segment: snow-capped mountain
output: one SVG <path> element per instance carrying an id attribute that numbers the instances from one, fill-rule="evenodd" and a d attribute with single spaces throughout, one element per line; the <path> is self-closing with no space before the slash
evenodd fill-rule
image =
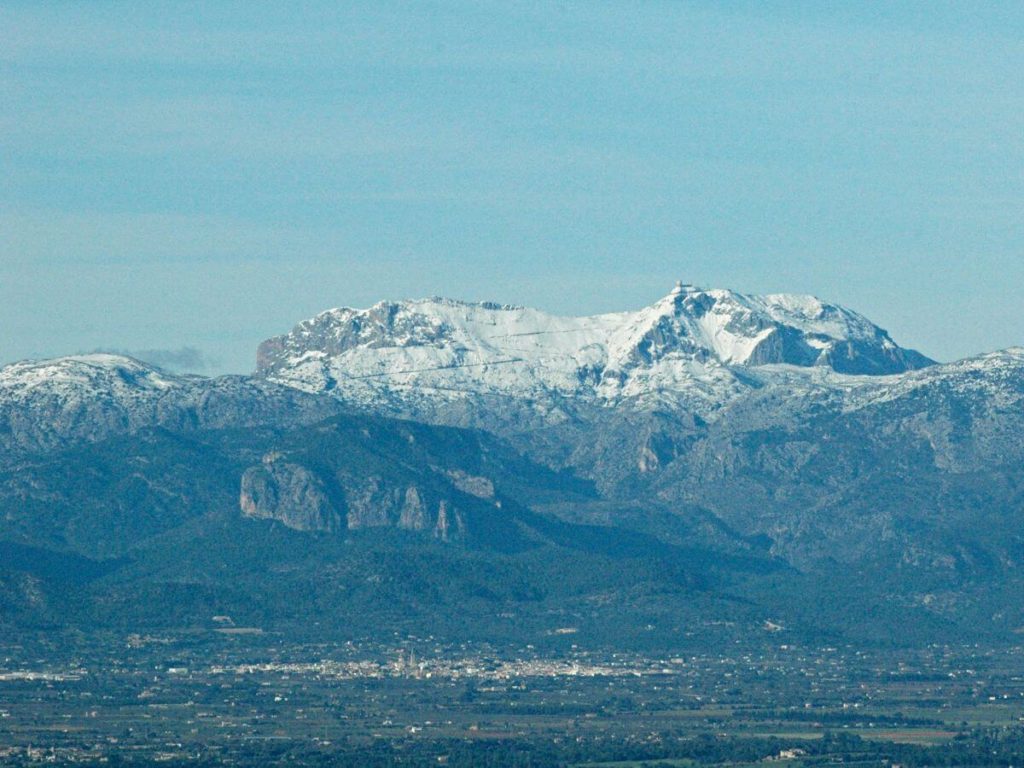
<path id="1" fill-rule="evenodd" d="M 110 354 L 85 354 L 40 361 L 19 362 L 0 368 L 0 448 L 34 451 L 62 447 L 83 440 L 96 440 L 154 425 L 175 429 L 190 429 L 306 421 L 325 417 L 338 410 L 332 403 L 289 388 L 245 377 L 229 376 L 214 379 L 168 373 L 130 357 Z"/>
<path id="2" fill-rule="evenodd" d="M 1024 624 L 1019 598 L 1024 568 L 1024 347 L 940 365 L 895 344 L 887 333 L 857 313 L 807 296 L 756 296 L 681 285 L 650 307 L 578 319 L 518 307 L 434 299 L 327 311 L 260 346 L 257 376 L 178 376 L 118 355 L 88 355 L 14 364 L 0 369 L 0 536 L 110 558 L 139 547 L 204 546 L 194 532 L 221 526 L 247 542 L 264 522 L 331 539 L 357 529 L 393 527 L 440 541 L 508 544 L 527 531 L 516 546 L 618 547 L 631 536 L 633 551 L 655 553 L 675 545 L 780 562 L 845 590 L 848 572 L 863 574 L 865 593 L 891 598 L 893 568 L 900 572 L 900 612 L 915 606 L 946 621 L 947 606 L 967 606 L 1007 633 Z M 1005 580 L 1008 597 L 987 593 L 991 580 Z M 925 602 L 944 589 L 946 602 Z M 64 452 L 89 440 L 92 448 Z"/>
<path id="3" fill-rule="evenodd" d="M 504 434 L 602 411 L 687 413 L 748 428 L 798 423 L 806 414 L 818 412 L 970 413 L 972 423 L 1011 424 L 1024 401 L 1024 351 L 1013 349 L 947 364 L 936 364 L 919 353 L 899 347 L 885 331 L 853 311 L 808 296 L 784 295 L 757 296 L 679 285 L 664 298 L 640 311 L 567 318 L 528 308 L 437 299 L 378 304 L 368 309 L 327 310 L 259 347 L 257 376 L 209 378 L 171 374 L 126 356 L 98 354 L 16 363 L 0 369 L 0 446 L 29 450 L 49 449 L 80 439 L 92 440 L 156 425 L 174 429 L 307 423 L 347 408 L 438 423 L 481 426 Z"/>
<path id="4" fill-rule="evenodd" d="M 25 402 L 41 398 L 54 399 L 69 407 L 76 403 L 97 398 L 124 400 L 140 399 L 181 386 L 188 378 L 164 373 L 133 358 L 120 355 L 98 353 L 83 355 L 75 355 L 40 361 L 22 361 L 0 368 L 0 388 L 9 402 Z"/>
<path id="5" fill-rule="evenodd" d="M 897 346 L 886 332 L 857 313 L 810 296 L 788 295 L 751 296 L 728 290 L 707 290 L 680 284 L 664 298 L 640 311 L 567 318 L 528 308 L 487 303 L 473 304 L 443 299 L 380 303 L 364 310 L 345 308 L 326 311 L 298 325 L 291 333 L 265 341 L 258 350 L 258 376 L 310 392 L 328 392 L 351 403 L 372 406 L 400 401 L 409 406 L 495 396 L 534 402 L 540 409 L 565 400 L 610 405 L 627 401 L 643 406 L 669 401 L 699 412 L 712 411 L 759 384 L 751 369 L 781 365 L 845 375 L 894 375 L 933 364 L 920 353 Z"/>
<path id="6" fill-rule="evenodd" d="M 977 356 L 886 379 L 875 386 L 861 387 L 846 401 L 844 410 L 867 422 L 892 432 L 899 430 L 914 434 L 926 441 L 936 466 L 956 472 L 1024 461 L 1024 444 L 1020 437 L 1024 430 L 1024 348 L 1016 347 Z"/>

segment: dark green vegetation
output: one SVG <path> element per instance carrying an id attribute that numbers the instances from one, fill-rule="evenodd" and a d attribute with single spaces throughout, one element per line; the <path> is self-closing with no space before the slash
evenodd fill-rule
<path id="1" fill-rule="evenodd" d="M 339 403 L 242 382 L 154 384 L 141 395 L 135 380 L 19 400 L 4 421 L 13 449 L 0 456 L 0 750 L 11 764 L 45 761 L 229 764 L 434 765 L 753 764 L 786 754 L 789 764 L 1006 765 L 1020 761 L 1020 631 L 1024 626 L 1024 470 L 1018 401 L 1024 382 L 1016 364 L 962 376 L 847 407 L 757 389 L 712 421 L 686 412 L 577 407 L 565 419 L 523 421 L 501 403 L 468 419 L 483 430 L 339 412 Z"/>
<path id="2" fill-rule="evenodd" d="M 777 626 L 800 640 L 858 640 L 903 644 L 976 638 L 1006 643 L 1024 623 L 1019 558 L 1020 468 L 935 480 L 926 472 L 869 494 L 865 488 L 886 478 L 886 468 L 871 469 L 865 441 L 851 439 L 806 461 L 797 480 L 786 480 L 782 463 L 745 472 L 746 495 L 753 499 L 773 482 L 790 497 L 829 482 L 819 473 L 845 465 L 861 492 L 847 501 L 847 527 L 885 515 L 884 507 L 920 504 L 920 523 L 904 515 L 899 525 L 920 527 L 915 551 L 902 535 L 867 540 L 855 558 L 837 542 L 835 554 L 785 556 L 786 548 L 688 499 L 672 500 L 665 489 L 675 465 L 644 481 L 648 490 L 596 481 L 570 465 L 554 470 L 490 433 L 372 417 L 340 416 L 310 426 L 179 432 L 150 428 L 59 452 L 11 460 L 0 476 L 0 619 L 9 629 L 74 625 L 84 629 L 201 626 L 214 614 L 229 614 L 250 625 L 330 638 L 337 632 L 415 632 L 459 639 L 499 639 L 542 644 L 554 629 L 572 628 L 581 644 L 622 649 L 708 647 L 739 634 L 769 635 Z M 762 434 L 762 456 L 788 447 Z M 777 513 L 778 499 L 761 499 L 764 518 Z M 621 425 L 609 422 L 605 436 L 623 434 Z M 741 509 L 739 489 L 732 489 L 733 509 Z"/>
<path id="3" fill-rule="evenodd" d="M 534 511 L 519 501 L 597 504 L 593 484 L 534 464 L 484 433 L 368 418 L 344 417 L 290 432 L 257 430 L 178 434 L 155 429 L 19 464 L 1 478 L 5 510 L 2 574 L 4 618 L 8 626 L 146 629 L 208 624 L 210 615 L 229 614 L 242 623 L 309 637 L 396 630 L 437 634 L 453 639 L 496 639 L 544 643 L 554 630 L 569 627 L 587 643 L 641 647 L 707 642 L 765 622 L 764 609 L 732 593 L 750 578 L 791 571 L 769 557 L 666 542 L 640 531 L 572 523 Z M 246 518 L 239 509 L 239 481 L 244 472 L 270 451 L 308 468 L 320 481 L 327 500 L 350 518 L 357 513 L 340 488 L 370 478 L 401 491 L 414 486 L 422 499 L 444 498 L 465 521 L 465 534 L 448 543 L 425 531 L 382 525 L 342 531 L 297 531 L 280 520 Z M 485 498 L 461 491 L 449 478 L 486 477 L 493 487 Z M 677 530 L 686 524 L 685 518 L 672 519 Z"/>

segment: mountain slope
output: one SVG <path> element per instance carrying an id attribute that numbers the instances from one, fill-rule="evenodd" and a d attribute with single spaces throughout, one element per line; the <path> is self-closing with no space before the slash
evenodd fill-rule
<path id="1" fill-rule="evenodd" d="M 179 430 L 275 424 L 308 423 L 339 412 L 338 404 L 272 383 L 239 376 L 227 376 L 214 379 L 170 374 L 131 358 L 118 355 L 93 354 L 11 364 L 0 369 L 0 450 L 30 452 L 60 449 L 77 442 L 92 441 L 154 425 Z"/>
<path id="2" fill-rule="evenodd" d="M 924 641 L 940 632 L 1008 637 L 1024 620 L 1024 349 L 1016 348 L 942 365 L 895 345 L 886 333 L 856 313 L 805 296 L 754 296 L 681 286 L 646 310 L 584 318 L 555 317 L 531 309 L 436 300 L 377 305 L 369 310 L 332 310 L 261 346 L 259 375 L 248 377 L 173 376 L 125 357 L 85 356 L 7 366 L 0 375 L 0 545 L 96 574 L 84 583 L 62 580 L 49 570 L 0 564 L 0 621 L 52 620 L 81 599 L 112 622 L 145 615 L 137 594 L 173 601 L 172 621 L 189 621 L 216 606 L 271 622 L 277 609 L 298 621 L 304 609 L 368 627 L 376 600 L 392 600 L 383 626 L 430 627 L 433 613 L 471 606 L 472 622 L 484 634 L 498 627 L 495 612 L 521 616 L 527 603 L 538 628 L 563 615 L 595 627 L 624 618 L 679 633 L 682 619 L 696 627 L 741 616 L 746 632 L 771 615 L 820 637 L 897 637 L 911 616 Z M 601 629 L 610 637 L 638 626 Z M 366 584 L 388 584 L 377 596 Z"/>
<path id="3" fill-rule="evenodd" d="M 831 568 L 835 560 L 853 563 L 884 556 L 895 562 L 929 563 L 954 578 L 962 573 L 964 547 L 987 552 L 989 575 L 1016 569 L 1024 528 L 1024 498 L 1020 493 L 1024 452 L 1024 349 L 981 356 L 896 377 L 884 377 L 796 405 L 767 386 L 725 409 L 713 420 L 685 421 L 669 414 L 627 415 L 612 412 L 592 423 L 557 426 L 516 440 L 521 447 L 553 465 L 569 467 L 594 481 L 605 496 L 625 501 L 639 498 L 658 499 L 667 504 L 699 504 L 742 535 L 768 538 L 774 552 L 802 568 Z"/>
<path id="4" fill-rule="evenodd" d="M 557 628 L 582 622 L 596 636 L 612 640 L 650 633 L 642 628 L 658 615 L 663 641 L 677 633 L 680 620 L 697 623 L 739 619 L 756 628 L 765 609 L 736 603 L 723 588 L 742 573 L 770 572 L 785 567 L 757 553 L 729 554 L 695 539 L 681 547 L 623 527 L 574 524 L 529 508 L 536 503 L 586 504 L 596 501 L 593 485 L 533 463 L 487 433 L 348 415 L 300 428 L 197 431 L 184 435 L 153 428 L 25 462 L 0 475 L 0 550 L 34 554 L 0 563 L 0 620 L 24 626 L 62 620 L 106 628 L 203 626 L 219 613 L 281 631 L 390 634 L 397 626 L 416 633 L 445 632 L 451 639 L 508 637 L 538 643 Z M 246 475 L 269 464 L 317 488 L 335 516 L 333 524 L 310 526 L 309 494 L 280 494 L 258 514 L 246 503 Z M 439 510 L 447 508 L 448 534 L 438 528 Z M 64 562 L 83 578 L 63 578 Z M 57 568 L 39 569 L 50 560 Z"/>

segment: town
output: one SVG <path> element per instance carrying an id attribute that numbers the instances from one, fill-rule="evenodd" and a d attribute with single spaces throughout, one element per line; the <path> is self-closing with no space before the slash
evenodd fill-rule
<path id="1" fill-rule="evenodd" d="M 543 755 L 559 755 L 557 764 L 588 764 L 621 753 L 671 757 L 710 739 L 720 748 L 754 750 L 751 761 L 782 760 L 801 766 L 812 746 L 843 735 L 842 745 L 891 745 L 898 750 L 947 745 L 973 732 L 1018 734 L 1024 713 L 1024 648 L 930 647 L 921 651 L 735 642 L 734 647 L 662 658 L 582 648 L 569 643 L 564 650 L 441 644 L 428 637 L 396 637 L 393 642 L 351 640 L 335 644 L 297 644 L 272 633 L 227 633 L 215 630 L 125 635 L 115 646 L 111 637 L 64 639 L 42 637 L 0 650 L 0 764 L 139 762 L 243 765 L 252 760 L 368 761 L 404 755 L 409 761 L 448 762 L 452 755 L 499 749 L 540 750 L 528 764 L 544 765 Z"/>

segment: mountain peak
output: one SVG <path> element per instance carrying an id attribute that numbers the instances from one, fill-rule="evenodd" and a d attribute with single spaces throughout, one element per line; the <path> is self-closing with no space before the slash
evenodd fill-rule
<path id="1" fill-rule="evenodd" d="M 264 341 L 259 348 L 257 373 L 265 378 L 309 391 L 328 391 L 358 402 L 407 404 L 499 396 L 534 402 L 568 398 L 605 404 L 626 399 L 677 398 L 699 409 L 716 407 L 744 386 L 739 369 L 769 365 L 825 368 L 840 374 L 876 375 L 898 373 L 932 364 L 924 355 L 898 347 L 885 332 L 857 313 L 813 297 L 787 294 L 756 296 L 725 289 L 706 289 L 679 281 L 668 295 L 640 311 L 568 318 L 525 307 L 488 302 L 472 303 L 441 298 L 378 303 L 364 310 L 345 308 L 324 312 L 296 326 L 290 333 Z"/>
<path id="2" fill-rule="evenodd" d="M 74 392 L 96 386 L 106 386 L 108 381 L 116 381 L 135 388 L 162 390 L 173 387 L 180 377 L 167 374 L 154 367 L 128 356 L 109 353 L 91 353 L 47 359 L 16 362 L 0 368 L 0 388 L 9 391 L 44 389 L 53 392 Z"/>
<path id="3" fill-rule="evenodd" d="M 691 354 L 726 365 L 754 366 L 772 364 L 827 367 L 838 373 L 876 375 L 897 373 L 927 366 L 933 362 L 918 353 L 898 347 L 885 331 L 860 314 L 810 295 L 791 294 L 747 295 L 728 289 L 706 289 L 678 282 L 671 292 L 653 305 L 636 314 L 636 322 L 629 325 L 629 338 L 623 342 L 647 361 L 651 359 L 649 352 L 689 347 Z"/>

